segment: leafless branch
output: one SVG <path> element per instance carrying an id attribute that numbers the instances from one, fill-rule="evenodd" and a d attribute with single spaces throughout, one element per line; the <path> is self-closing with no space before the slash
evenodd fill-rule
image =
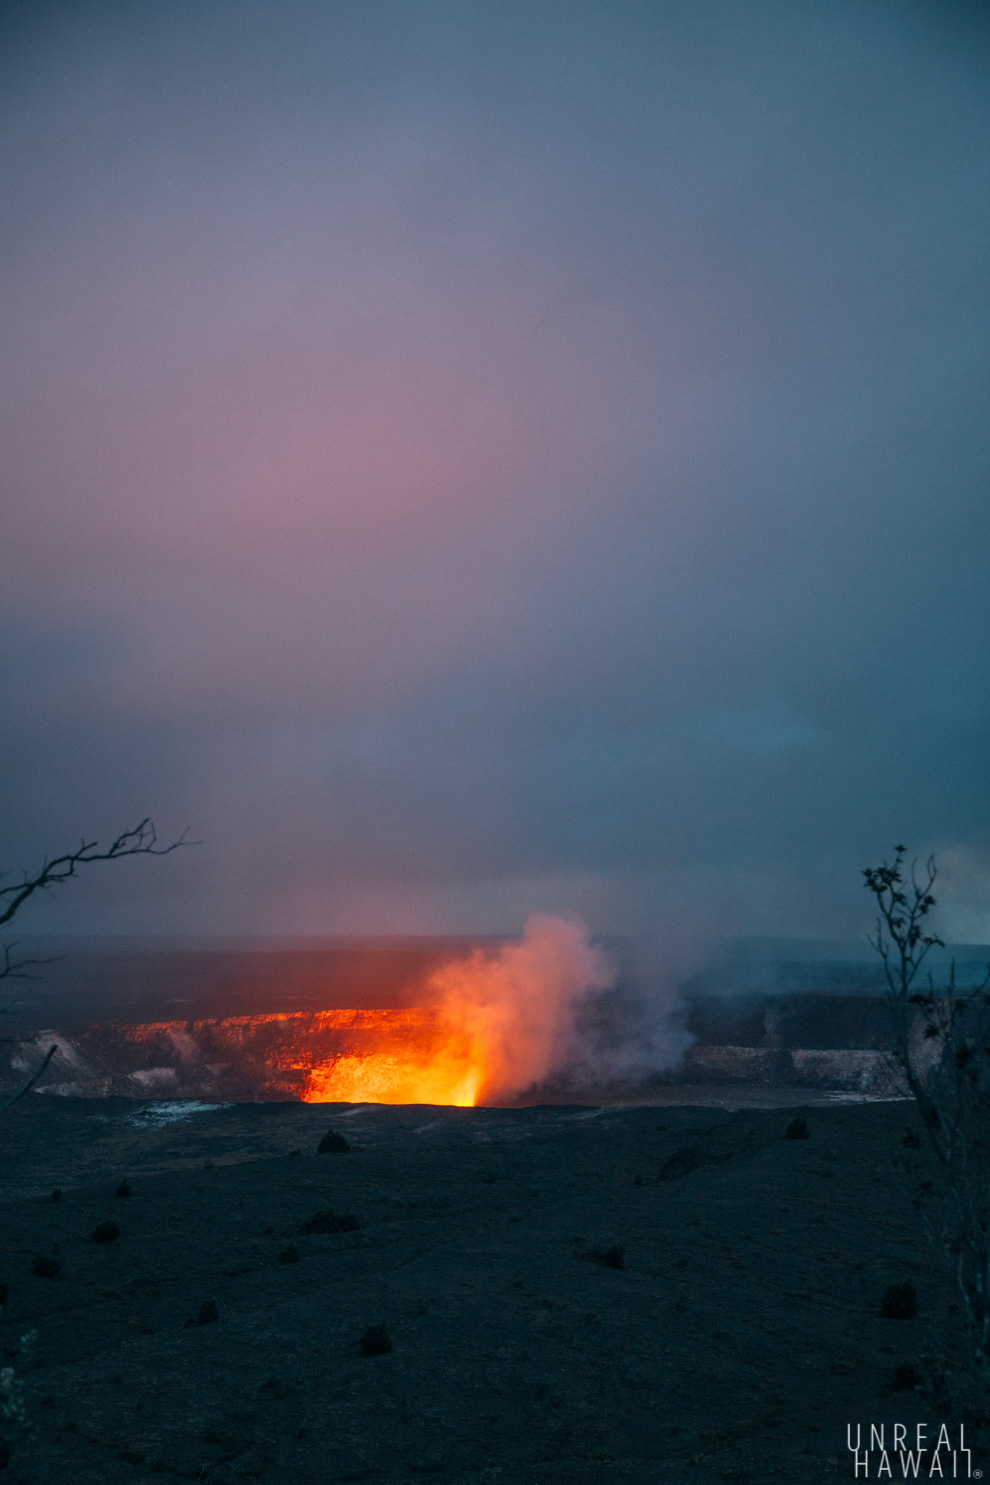
<path id="1" fill-rule="evenodd" d="M 29 1092 L 39 1080 L 52 1060 L 58 1049 L 57 1044 L 50 1048 L 41 1065 L 30 1079 L 17 1092 L 0 1104 L 0 1111 L 5 1110 Z"/>
<path id="2" fill-rule="evenodd" d="M 16 960 L 12 957 L 16 944 L 0 943 L 0 979 L 34 980 L 40 977 L 27 973 L 29 969 L 57 962 L 59 957 L 37 958 L 27 958 Z M 22 1002 L 20 996 L 0 1006 L 0 1015 L 10 1014 Z"/>
<path id="3" fill-rule="evenodd" d="M 34 893 L 47 890 L 74 877 L 80 867 L 94 862 L 109 861 L 136 855 L 166 855 L 188 843 L 186 831 L 177 840 L 160 847 L 153 822 L 147 817 L 132 829 L 122 833 L 105 848 L 101 849 L 98 841 L 82 841 L 78 849 L 46 860 L 34 874 L 23 873 L 19 881 L 0 887 L 0 927 L 9 922 Z M 28 969 L 57 961 L 53 959 L 27 958 L 17 960 L 13 958 L 14 944 L 0 943 L 0 979 L 34 979 Z M 16 999 L 0 1007 L 0 1015 L 10 1013 L 20 1002 Z"/>
<path id="4" fill-rule="evenodd" d="M 186 831 L 175 841 L 165 846 L 159 846 L 154 823 L 147 817 L 132 829 L 123 833 L 102 850 L 98 841 L 82 841 L 78 849 L 53 858 L 46 859 L 39 870 L 32 875 L 24 873 L 20 881 L 0 888 L 0 927 L 10 921 L 25 902 L 35 893 L 63 883 L 76 875 L 79 867 L 93 862 L 114 860 L 135 855 L 166 855 L 188 843 Z"/>
<path id="5" fill-rule="evenodd" d="M 0 887 L 0 926 L 10 922 L 21 908 L 35 893 L 63 883 L 75 876 L 81 866 L 96 862 L 114 860 L 137 855 L 166 855 L 188 843 L 186 832 L 168 845 L 159 845 L 155 827 L 150 818 L 145 818 L 134 828 L 124 832 L 102 850 L 98 841 L 81 841 L 78 849 L 46 860 L 34 874 L 23 873 L 19 881 Z M 15 945 L 0 943 L 0 980 L 8 978 L 28 979 L 35 978 L 24 971 L 32 967 L 54 962 L 50 959 L 13 959 L 12 954 Z M 53 1044 L 37 1070 L 19 1090 L 0 1104 L 0 1111 L 7 1109 L 32 1089 L 48 1067 L 58 1048 Z M 0 1014 L 11 1011 L 17 1002 L 13 1001 L 0 1008 Z"/>

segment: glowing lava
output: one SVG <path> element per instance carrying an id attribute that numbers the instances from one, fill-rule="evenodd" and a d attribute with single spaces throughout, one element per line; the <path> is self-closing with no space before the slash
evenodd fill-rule
<path id="1" fill-rule="evenodd" d="M 38 1032 L 37 1049 L 42 1055 L 55 1039 L 63 1081 L 50 1083 L 47 1091 L 86 1097 L 114 1094 L 157 1098 L 300 1099 L 307 1102 L 416 1103 L 465 1106 L 512 1101 L 563 1067 L 574 1048 L 575 1012 L 585 996 L 612 984 L 615 973 L 580 924 L 549 917 L 532 917 L 521 941 L 444 963 L 425 986 L 427 1006 L 402 1009 L 339 1009 L 81 1028 L 67 1036 L 54 1032 Z"/>
<path id="2" fill-rule="evenodd" d="M 343 1056 L 330 1065 L 313 1069 L 304 1097 L 306 1102 L 374 1102 L 386 1104 L 417 1103 L 468 1106 L 477 1104 L 484 1072 L 465 1057 L 446 1050 L 424 1061 L 407 1055 L 375 1054 L 363 1057 Z"/>
<path id="3" fill-rule="evenodd" d="M 430 998 L 440 1003 L 436 1012 L 422 1023 L 420 1035 L 408 1035 L 401 1050 L 355 1055 L 344 1053 L 312 1067 L 303 1100 L 310 1102 L 424 1103 L 473 1106 L 483 1099 L 497 1100 L 534 1086 L 563 1063 L 572 1042 L 575 1008 L 584 994 L 611 986 L 615 972 L 598 949 L 591 945 L 584 925 L 550 917 L 531 916 L 521 942 L 504 946 L 495 953 L 478 949 L 466 959 L 440 967 L 430 982 Z"/>

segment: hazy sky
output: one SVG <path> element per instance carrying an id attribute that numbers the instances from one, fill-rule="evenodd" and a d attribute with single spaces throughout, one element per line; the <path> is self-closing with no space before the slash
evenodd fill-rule
<path id="1" fill-rule="evenodd" d="M 529 911 L 582 912 L 597 931 L 858 933 L 869 917 L 857 870 L 899 840 L 940 853 L 955 935 L 990 938 L 990 490 L 990 24 L 985 6 L 900 0 L 170 0 L 170 4 L 8 4 L 0 82 L 2 864 L 17 869 L 87 833 L 106 836 L 150 813 L 167 835 L 187 825 L 205 844 L 162 861 L 96 871 L 22 922 L 31 931 L 516 931 Z"/>

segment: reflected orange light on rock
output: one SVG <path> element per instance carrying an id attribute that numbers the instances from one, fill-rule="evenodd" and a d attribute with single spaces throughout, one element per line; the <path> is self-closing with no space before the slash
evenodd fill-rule
<path id="1" fill-rule="evenodd" d="M 408 1103 L 468 1106 L 511 1102 L 564 1066 L 574 1044 L 575 1013 L 584 995 L 612 984 L 614 973 L 581 924 L 550 917 L 533 917 L 520 941 L 482 949 L 442 965 L 423 987 L 425 1005 L 413 1008 L 349 1009 L 277 1013 L 84 1028 L 59 1041 L 64 1078 L 58 1091 L 85 1096 L 113 1093 L 168 1098 L 300 1099 L 307 1102 Z"/>
<path id="2" fill-rule="evenodd" d="M 450 1004 L 433 1012 L 424 1010 L 364 1012 L 361 1017 L 361 1038 L 367 1049 L 359 1052 L 348 1049 L 312 1065 L 303 1097 L 306 1102 L 374 1102 L 388 1104 L 423 1103 L 469 1107 L 477 1104 L 483 1090 L 493 1091 L 492 1036 L 484 1008 L 452 997 Z M 371 1050 L 368 1045 L 375 1030 L 376 1019 L 382 1050 Z"/>
<path id="3" fill-rule="evenodd" d="M 426 1060 L 408 1055 L 374 1054 L 362 1057 L 343 1056 L 331 1065 L 313 1068 L 304 1098 L 308 1102 L 372 1102 L 391 1104 L 419 1103 L 470 1107 L 476 1104 L 484 1081 L 483 1070 L 472 1066 L 468 1057 L 446 1050 Z"/>
<path id="4" fill-rule="evenodd" d="M 448 1024 L 442 1011 L 415 1008 L 406 1010 L 335 1011 L 304 1020 L 283 1056 L 283 1065 L 307 1073 L 302 1099 L 307 1102 L 430 1103 L 473 1107 L 484 1080 L 479 1048 L 454 1025 Z M 333 1052 L 321 1056 L 320 1034 L 335 1031 Z"/>

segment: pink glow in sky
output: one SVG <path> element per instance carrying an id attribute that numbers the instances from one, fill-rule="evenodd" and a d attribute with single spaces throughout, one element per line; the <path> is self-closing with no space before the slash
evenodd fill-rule
<path id="1" fill-rule="evenodd" d="M 987 721 L 987 22 L 967 5 L 671 5 L 279 4 L 240 2 L 121 11 L 109 5 L 24 7 L 7 23 L 2 54 L 2 629 L 5 862 L 16 867 L 82 833 L 111 832 L 147 814 L 205 840 L 197 856 L 62 900 L 58 926 L 189 931 L 514 930 L 533 912 L 583 912 L 596 929 L 712 924 L 760 932 L 859 931 L 858 867 L 902 835 L 984 871 L 990 838 L 985 779 Z"/>

